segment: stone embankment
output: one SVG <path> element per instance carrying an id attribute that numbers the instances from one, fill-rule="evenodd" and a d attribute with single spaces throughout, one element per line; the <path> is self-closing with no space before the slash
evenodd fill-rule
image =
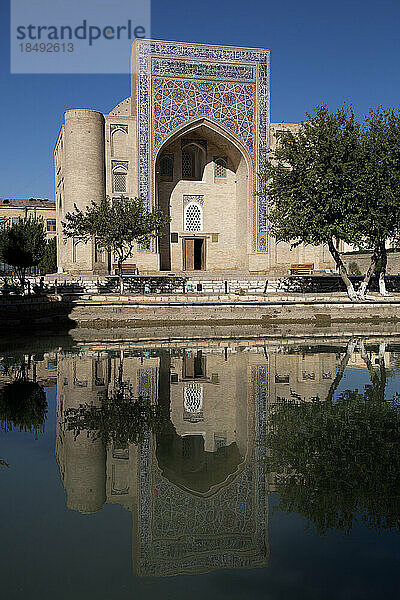
<path id="1" fill-rule="evenodd" d="M 54 296 L 30 297 L 11 296 L 0 296 L 0 335 L 7 335 L 15 331 L 28 331 L 42 329 L 56 326 L 63 330 L 72 328 L 75 324 L 70 320 L 69 316 L 73 308 L 70 300 Z"/>
<path id="2" fill-rule="evenodd" d="M 54 294 L 39 298 L 20 298 L 13 296 L 0 298 L 0 330 L 11 330 L 15 328 L 36 328 L 52 323 L 70 329 L 76 327 L 103 329 L 116 328 L 172 328 L 244 326 L 254 329 L 270 329 L 279 324 L 301 324 L 321 328 L 339 328 L 345 323 L 360 324 L 359 332 L 362 324 L 375 323 L 400 324 L 400 294 L 395 293 L 388 297 L 383 297 L 375 293 L 370 294 L 365 302 L 352 303 L 344 293 L 307 294 L 274 292 L 265 294 L 205 294 L 199 293 L 118 295 L 114 294 Z"/>
<path id="3" fill-rule="evenodd" d="M 209 295 L 190 294 L 182 295 L 141 295 L 127 296 L 107 295 L 103 296 L 87 295 L 73 300 L 70 316 L 79 326 L 104 328 L 113 327 L 147 327 L 153 324 L 159 326 L 163 324 L 181 326 L 190 324 L 219 326 L 236 324 L 270 326 L 276 323 L 308 323 L 321 326 L 328 326 L 332 323 L 351 322 L 375 323 L 380 322 L 400 322 L 400 293 L 386 298 L 372 293 L 364 303 L 351 303 L 343 293 L 317 295 L 287 294 L 273 294 L 267 295 L 248 295 L 240 296 L 235 294 Z"/>

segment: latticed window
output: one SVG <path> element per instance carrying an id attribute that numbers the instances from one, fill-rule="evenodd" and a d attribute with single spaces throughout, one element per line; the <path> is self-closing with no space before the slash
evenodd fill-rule
<path id="1" fill-rule="evenodd" d="M 160 175 L 162 176 L 173 177 L 173 155 L 165 155 L 160 158 Z"/>
<path id="2" fill-rule="evenodd" d="M 191 153 L 187 152 L 183 151 L 185 152 L 182 152 L 182 177 L 187 178 L 192 178 L 194 175 L 194 165 L 193 156 Z"/>
<path id="3" fill-rule="evenodd" d="M 222 435 L 214 434 L 214 451 L 218 451 L 218 449 L 226 447 L 227 443 L 227 439 L 226 437 Z"/>
<path id="4" fill-rule="evenodd" d="M 203 386 L 200 384 L 195 383 L 184 386 L 184 408 L 186 412 L 191 413 L 198 413 L 202 410 L 203 402 Z"/>
<path id="5" fill-rule="evenodd" d="M 186 206 L 185 213 L 185 218 L 184 229 L 187 231 L 202 231 L 202 209 L 198 204 L 192 203 Z"/>
<path id="6" fill-rule="evenodd" d="M 215 159 L 214 160 L 214 174 L 215 178 L 226 178 L 227 174 L 227 163 L 226 159 L 222 158 L 217 158 Z"/>
<path id="7" fill-rule="evenodd" d="M 127 184 L 128 162 L 126 161 L 112 161 L 112 192 L 127 192 Z"/>
<path id="8" fill-rule="evenodd" d="M 116 192 L 126 192 L 126 184 L 127 174 L 122 172 L 114 172 L 113 175 L 113 191 Z"/>

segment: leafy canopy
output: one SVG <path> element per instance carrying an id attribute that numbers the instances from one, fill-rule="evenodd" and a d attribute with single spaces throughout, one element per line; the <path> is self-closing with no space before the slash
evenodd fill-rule
<path id="1" fill-rule="evenodd" d="M 400 473 L 398 467 L 400 456 L 400 409 L 398 398 L 388 401 L 382 400 L 382 393 L 374 386 L 367 386 L 364 393 L 348 390 L 342 393 L 337 400 L 302 402 L 283 400 L 271 413 L 268 424 L 267 445 L 269 451 L 268 464 L 270 471 L 275 473 L 276 489 L 280 496 L 278 508 L 285 512 L 297 512 L 313 524 L 321 535 L 333 528 L 349 532 L 359 517 L 370 527 L 378 529 L 400 530 Z"/>
<path id="2" fill-rule="evenodd" d="M 39 263 L 39 267 L 42 274 L 53 273 L 57 272 L 57 255 L 56 238 L 54 237 L 48 241 L 45 247 L 43 256 Z"/>
<path id="3" fill-rule="evenodd" d="M 265 188 L 263 192 L 268 200 L 271 231 L 278 240 L 290 242 L 294 245 L 301 243 L 317 245 L 330 242 L 333 238 L 351 243 L 359 238 L 356 226 L 357 217 L 353 209 L 355 194 L 353 182 L 357 170 L 360 153 L 359 127 L 351 108 L 342 107 L 334 113 L 330 114 L 325 104 L 316 107 L 314 116 L 307 114 L 307 120 L 302 123 L 297 134 L 288 130 L 279 132 L 276 150 L 272 152 L 264 176 Z"/>
<path id="4" fill-rule="evenodd" d="M 86 431 L 87 436 L 95 440 L 100 438 L 105 445 L 112 443 L 122 447 L 128 444 L 138 444 L 143 442 L 145 433 L 149 431 L 159 431 L 162 427 L 166 420 L 159 405 L 152 405 L 149 399 L 141 397 L 135 399 L 131 386 L 123 384 L 108 397 L 103 399 L 100 406 L 83 404 L 76 408 L 71 408 L 66 411 L 66 425 L 68 430 L 73 431 L 76 438 L 82 431 Z"/>
<path id="5" fill-rule="evenodd" d="M 360 167 L 357 174 L 358 208 L 358 228 L 362 235 L 360 247 L 377 249 L 385 245 L 387 239 L 399 237 L 400 229 L 400 110 L 377 108 L 375 111 L 371 109 L 361 131 L 361 148 Z"/>
<path id="6" fill-rule="evenodd" d="M 36 382 L 29 381 L 25 380 L 17 380 L 5 386 L 0 392 L 0 429 L 4 431 L 11 431 L 14 429 L 21 431 L 38 433 L 44 431 L 45 422 L 47 414 L 47 402 L 45 393 L 42 387 Z"/>
<path id="7" fill-rule="evenodd" d="M 149 212 L 142 199 L 121 197 L 111 199 L 107 197 L 97 204 L 93 202 L 83 212 L 75 206 L 74 212 L 66 214 L 63 225 L 65 233 L 68 237 L 76 237 L 87 240 L 94 236 L 99 249 L 115 253 L 118 257 L 118 263 L 133 255 L 133 244 L 137 242 L 144 245 L 148 245 L 151 239 L 162 234 L 162 228 L 171 220 L 161 210 L 154 208 Z"/>
<path id="8" fill-rule="evenodd" d="M 43 219 L 39 218 L 20 219 L 18 221 L 0 231 L 0 255 L 3 261 L 23 271 L 28 268 L 38 265 L 44 254 L 46 243 L 46 237 Z"/>

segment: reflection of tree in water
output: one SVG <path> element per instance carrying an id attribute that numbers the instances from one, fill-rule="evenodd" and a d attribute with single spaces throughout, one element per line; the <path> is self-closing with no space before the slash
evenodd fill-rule
<path id="1" fill-rule="evenodd" d="M 371 385 L 366 385 L 364 393 L 347 389 L 335 401 L 331 392 L 325 401 L 315 400 L 310 402 L 282 400 L 270 414 L 267 441 L 269 452 L 268 465 L 270 471 L 275 473 L 275 487 L 280 496 L 278 508 L 286 512 L 297 512 L 314 524 L 319 533 L 325 533 L 328 529 L 335 528 L 349 532 L 358 516 L 371 527 L 377 529 L 400 530 L 400 473 L 398 467 L 400 459 L 400 405 L 398 396 L 388 401 L 384 399 L 386 372 L 381 351 L 379 365 L 379 374 L 367 363 L 371 376 Z M 365 361 L 365 351 L 361 345 L 361 354 Z"/>
<path id="2" fill-rule="evenodd" d="M 88 436 L 95 440 L 99 439 L 106 445 L 112 442 L 120 447 L 125 447 L 128 443 L 138 444 L 143 441 L 145 433 L 149 431 L 158 431 L 162 426 L 165 419 L 158 405 L 153 405 L 150 399 L 143 397 L 135 398 L 131 386 L 125 383 L 120 383 L 116 390 L 102 400 L 99 406 L 83 404 L 76 408 L 70 408 L 65 411 L 67 429 L 74 432 L 76 438 L 82 431 L 86 431 Z"/>
<path id="3" fill-rule="evenodd" d="M 30 381 L 28 377 L 28 371 L 30 366 L 31 358 L 30 356 L 27 361 L 24 358 L 16 361 L 12 360 L 2 361 L 2 368 L 3 372 L 10 374 L 12 373 L 15 379 L 0 390 L 0 428 L 4 431 L 11 431 L 15 428 L 21 431 L 38 433 L 43 432 L 47 413 L 47 402 L 45 393 L 42 387 L 35 381 Z"/>

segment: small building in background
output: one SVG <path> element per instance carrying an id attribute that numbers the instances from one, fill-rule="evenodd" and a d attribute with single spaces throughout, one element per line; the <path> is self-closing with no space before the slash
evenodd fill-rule
<path id="1" fill-rule="evenodd" d="M 56 236 L 56 220 L 55 201 L 47 199 L 37 199 L 33 198 L 25 199 L 14 199 L 0 198 L 0 229 L 9 226 L 17 222 L 19 218 L 39 217 L 43 218 L 45 227 L 47 240 Z"/>
<path id="2" fill-rule="evenodd" d="M 56 209 L 54 200 L 29 198 L 30 199 L 18 199 L 0 198 L 0 229 L 6 228 L 17 222 L 19 218 L 25 219 L 37 217 L 43 218 L 47 242 L 56 236 Z M 12 267 L 4 263 L 0 263 L 0 272 L 8 272 L 12 271 Z"/>

